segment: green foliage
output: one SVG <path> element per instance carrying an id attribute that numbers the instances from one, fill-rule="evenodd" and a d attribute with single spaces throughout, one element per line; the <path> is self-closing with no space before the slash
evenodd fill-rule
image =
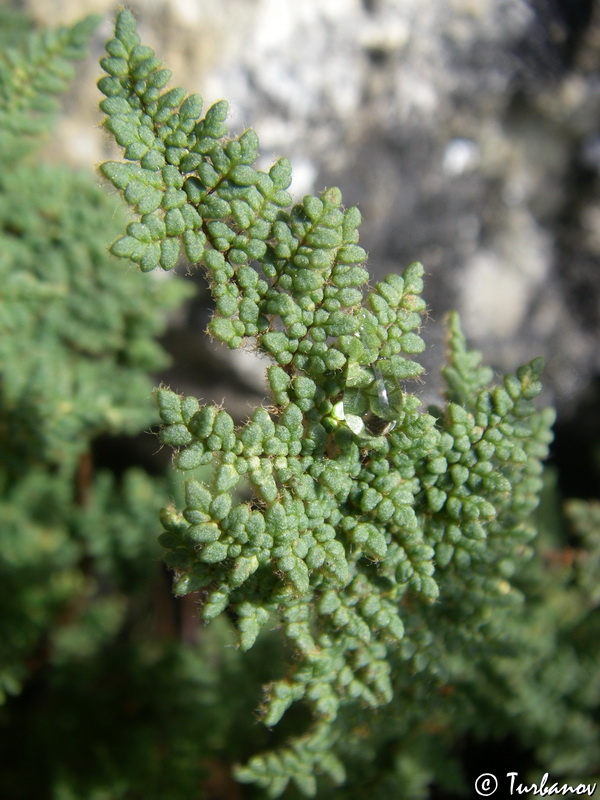
<path id="1" fill-rule="evenodd" d="M 179 282 L 171 281 L 160 287 L 155 281 L 140 285 L 135 272 L 123 270 L 106 255 L 105 234 L 125 219 L 123 210 L 101 192 L 88 174 L 69 173 L 65 168 L 22 164 L 0 175 L 0 271 L 5 302 L 0 318 L 0 359 L 2 366 L 0 445 L 1 460 L 10 473 L 38 460 L 60 462 L 80 456 L 90 438 L 102 433 L 135 433 L 155 417 L 150 403 L 143 403 L 152 388 L 147 374 L 165 365 L 165 356 L 153 338 L 164 326 L 159 311 L 174 305 L 184 296 Z"/>
<path id="2" fill-rule="evenodd" d="M 566 504 L 565 511 L 568 519 L 579 542 L 583 543 L 583 548 L 567 551 L 568 559 L 572 558 L 577 572 L 578 582 L 584 590 L 586 596 L 594 607 L 600 603 L 600 585 L 598 579 L 600 568 L 600 503 L 596 501 L 572 500 Z"/>
<path id="3" fill-rule="evenodd" d="M 219 668 L 234 674 L 235 659 L 219 658 L 209 664 L 180 645 L 168 608 L 159 625 L 153 607 L 166 604 L 155 532 L 161 499 L 175 491 L 164 478 L 151 478 L 140 469 L 126 470 L 121 477 L 93 467 L 93 440 L 100 435 L 136 434 L 156 420 L 149 373 L 166 365 L 166 355 L 155 340 L 165 327 L 165 312 L 190 293 L 185 283 L 176 279 L 149 282 L 108 255 L 105 244 L 126 220 L 125 209 L 98 187 L 94 176 L 44 164 L 32 149 L 36 135 L 46 129 L 55 106 L 48 99 L 66 86 L 68 59 L 81 57 L 95 21 L 37 34 L 22 18 L 14 16 L 9 50 L 1 53 L 0 216 L 0 520 L 0 744 L 3 754 L 0 795 L 18 800 L 33 797 L 70 798 L 129 797 L 145 788 L 148 796 L 185 797 L 209 774 L 230 720 L 215 710 L 219 708 Z M 162 758 L 157 758 L 156 724 L 163 720 Z M 198 740 L 204 742 L 205 764 L 189 748 Z M 200 722 L 179 721 L 184 709 L 195 711 Z M 150 690 L 174 684 L 177 691 L 153 696 Z M 215 630 L 212 639 L 225 649 L 228 636 Z M 203 732 L 201 720 L 213 718 L 209 735 Z M 119 736 L 115 736 L 115 715 L 120 717 Z M 186 762 L 185 776 L 179 773 L 180 762 Z"/>
<path id="4" fill-rule="evenodd" d="M 126 162 L 108 162 L 100 168 L 138 216 L 111 250 L 138 263 L 142 271 L 173 268 L 181 254 L 207 271 L 216 307 L 208 332 L 232 349 L 249 343 L 272 359 L 267 371 L 274 404 L 257 408 L 240 427 L 226 411 L 162 388 L 156 394 L 162 420 L 161 442 L 175 448 L 175 468 L 183 474 L 201 468 L 210 475 L 186 480 L 184 504 L 162 510 L 164 560 L 174 570 L 176 594 L 202 591 L 202 617 L 208 622 L 227 610 L 241 651 L 252 649 L 261 631 L 276 624 L 289 647 L 289 669 L 266 687 L 260 716 L 267 726 L 275 726 L 296 702 L 311 710 L 312 723 L 277 749 L 255 756 L 236 774 L 278 796 L 292 783 L 309 797 L 345 780 L 345 765 L 365 760 L 357 751 L 402 745 L 392 770 L 379 776 L 381 797 L 389 797 L 392 785 L 412 786 L 405 797 L 421 796 L 432 775 L 422 773 L 432 750 L 423 725 L 438 725 L 445 735 L 433 747 L 440 764 L 447 763 L 449 728 L 465 703 L 471 703 L 458 730 L 478 729 L 477 694 L 492 708 L 489 671 L 518 670 L 523 687 L 503 694 L 502 714 L 515 700 L 531 706 L 533 696 L 548 701 L 548 681 L 535 692 L 522 664 L 549 667 L 552 641 L 530 644 L 531 622 L 523 616 L 536 528 L 533 517 L 543 485 L 541 461 L 547 456 L 554 412 L 537 410 L 533 401 L 541 390 L 539 358 L 498 382 L 467 347 L 456 314 L 449 319 L 446 404 L 427 413 L 405 382 L 424 371 L 414 357 L 425 349 L 418 332 L 425 307 L 420 263 L 367 288 L 366 254 L 358 244 L 359 211 L 344 208 L 339 190 L 332 187 L 293 206 L 289 193 L 290 164 L 282 158 L 267 172 L 256 169 L 257 137 L 251 129 L 231 138 L 225 125 L 227 105 L 219 101 L 201 117 L 201 98 L 165 88 L 171 76 L 151 49 L 141 44 L 132 14 L 122 11 L 102 62 L 105 124 L 124 151 Z M 439 707 L 445 686 L 455 696 Z M 363 708 L 381 709 L 365 718 Z"/>
<path id="5" fill-rule="evenodd" d="M 131 208 L 133 219 L 87 175 L 42 164 L 33 146 L 50 121 L 49 95 L 63 91 L 71 58 L 80 57 L 96 21 L 39 34 L 18 17 L 7 17 L 11 51 L 0 54 L 0 161 L 0 268 L 4 301 L 0 306 L 0 742 L 0 797 L 60 800 L 168 800 L 300 796 L 418 800 L 437 790 L 454 796 L 473 792 L 462 753 L 481 742 L 489 750 L 509 744 L 555 778 L 584 777 L 598 765 L 600 685 L 597 569 L 600 562 L 599 514 L 596 505 L 576 500 L 564 509 L 571 539 L 566 541 L 551 473 L 541 468 L 551 439 L 552 411 L 536 409 L 542 363 L 538 359 L 499 379 L 467 345 L 456 314 L 449 315 L 444 401 L 425 411 L 419 402 L 423 273 L 420 263 L 371 285 L 358 235 L 360 215 L 334 187 L 294 205 L 288 193 L 291 165 L 282 158 L 266 173 L 254 167 L 259 145 L 253 131 L 230 137 L 223 101 L 202 113 L 201 98 L 166 88 L 170 74 L 139 39 L 132 14 L 121 11 L 103 62 L 106 126 L 125 151 L 125 162 L 108 162 L 100 168 Z M 228 347 L 251 346 L 269 358 L 270 405 L 257 407 L 241 425 L 225 410 L 160 387 L 152 407 L 149 376 L 166 362 L 156 338 L 164 328 L 164 313 L 189 293 L 176 275 L 142 275 L 105 251 L 112 236 L 113 254 L 133 261 L 143 272 L 172 269 L 181 258 L 205 269 L 216 305 L 209 333 Z M 151 477 L 141 469 L 95 469 L 95 438 L 138 433 L 161 416 L 161 442 L 175 450 L 173 477 Z M 175 574 L 175 600 L 166 588 L 159 556 Z M 251 712 L 260 704 L 261 726 Z"/>
<path id="6" fill-rule="evenodd" d="M 160 312 L 185 296 L 181 286 L 171 281 L 169 286 L 140 285 L 135 273 L 126 271 L 106 254 L 105 230 L 117 230 L 125 213 L 96 186 L 92 176 L 28 161 L 30 142 L 25 135 L 43 126 L 38 110 L 49 111 L 46 94 L 62 90 L 70 73 L 65 59 L 83 56 L 87 39 L 97 21 L 93 19 L 53 32 L 26 34 L 22 48 L 3 52 L 1 63 L 11 76 L 2 75 L 2 160 L 14 160 L 0 175 L 0 277 L 3 289 L 0 317 L 0 513 L 2 520 L 2 692 L 17 693 L 32 670 L 27 666 L 45 639 L 54 648 L 54 634 L 64 643 L 68 625 L 49 633 L 63 614 L 87 592 L 80 562 L 97 549 L 86 531 L 96 529 L 105 548 L 126 548 L 129 539 L 112 526 L 119 518 L 119 492 L 107 485 L 108 476 L 98 475 L 96 482 L 83 480 L 79 469 L 89 455 L 90 439 L 102 433 L 136 433 L 156 418 L 149 400 L 151 384 L 147 373 L 166 363 L 163 351 L 152 339 L 164 326 Z M 125 528 L 138 516 L 131 546 L 137 557 L 153 550 L 139 540 L 144 523 L 151 524 L 154 491 L 139 475 L 125 477 L 122 502 Z M 121 623 L 122 609 L 111 600 L 106 606 L 96 597 L 86 611 L 96 617 L 98 644 Z M 115 580 L 120 568 L 117 558 L 105 574 Z"/>
<path id="7" fill-rule="evenodd" d="M 143 532 L 153 524 L 153 509 L 157 512 L 156 487 L 141 473 L 129 472 L 121 488 L 116 486 L 108 473 L 99 473 L 84 506 L 75 500 L 70 482 L 52 477 L 44 467 L 37 467 L 6 492 L 0 504 L 3 522 L 0 602 L 3 610 L 0 626 L 2 637 L 2 685 L 5 693 L 16 694 L 29 673 L 27 665 L 42 643 L 51 650 L 55 663 L 62 663 L 74 655 L 92 657 L 113 637 L 123 623 L 127 607 L 126 592 L 136 592 L 151 572 L 151 560 L 156 557 L 156 548 Z M 88 580 L 84 566 L 86 560 L 93 564 L 93 580 Z M 113 586 L 113 594 L 98 591 L 97 583 Z"/>
<path id="8" fill-rule="evenodd" d="M 3 164 L 10 164 L 15 156 L 20 158 L 29 145 L 36 142 L 36 137 L 48 130 L 55 115 L 56 105 L 55 96 L 63 93 L 74 74 L 71 61 L 80 59 L 86 55 L 89 38 L 101 19 L 91 15 L 72 27 L 63 26 L 55 30 L 33 31 L 25 17 L 5 9 L 0 11 L 3 35 L 7 40 L 8 47 L 4 47 L 0 55 L 0 159 Z"/>
<path id="9" fill-rule="evenodd" d="M 106 233 L 124 224 L 125 211 L 97 187 L 92 176 L 42 164 L 29 153 L 35 134 L 46 129 L 56 108 L 51 96 L 63 91 L 73 71 L 68 61 L 82 57 L 98 18 L 91 17 L 71 27 L 16 37 L 20 46 L 3 51 L 0 61 L 1 100 L 0 105 L 0 160 L 8 165 L 0 173 L 0 273 L 5 301 L 0 312 L 0 358 L 2 381 L 0 388 L 0 457 L 7 480 L 40 461 L 72 467 L 93 437 L 103 433 L 134 433 L 154 419 L 152 407 L 142 399 L 151 391 L 148 373 L 165 365 L 164 353 L 153 339 L 164 327 L 159 311 L 174 306 L 186 295 L 180 282 L 172 281 L 159 288 L 155 281 L 141 286 L 135 274 L 124 270 L 106 255 Z"/>

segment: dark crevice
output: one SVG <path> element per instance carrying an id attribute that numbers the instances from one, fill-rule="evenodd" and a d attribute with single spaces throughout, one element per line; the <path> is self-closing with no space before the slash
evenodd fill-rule
<path id="1" fill-rule="evenodd" d="M 595 0 L 529 0 L 528 4 L 533 13 L 531 22 L 525 34 L 514 49 L 514 54 L 521 64 L 520 76 L 525 89 L 546 84 L 553 84 L 576 65 L 577 58 L 593 18 Z"/>
<path id="2" fill-rule="evenodd" d="M 573 413 L 567 419 L 559 419 L 555 426 L 555 437 L 552 447 L 552 457 L 551 462 L 557 469 L 559 490 L 564 498 L 600 499 L 600 375 L 590 383 Z"/>

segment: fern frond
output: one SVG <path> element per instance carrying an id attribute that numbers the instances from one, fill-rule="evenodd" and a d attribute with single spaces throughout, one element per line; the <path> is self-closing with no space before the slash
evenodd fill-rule
<path id="1" fill-rule="evenodd" d="M 89 40 L 100 21 L 100 16 L 91 15 L 70 27 L 62 26 L 56 29 L 29 33 L 19 37 L 18 45 L 0 51 L 0 159 L 7 162 L 15 158 L 21 158 L 31 144 L 52 125 L 57 106 L 56 97 L 63 93 L 75 73 L 71 63 L 86 56 Z"/>
<path id="2" fill-rule="evenodd" d="M 401 384 L 424 371 L 416 358 L 425 348 L 418 331 L 424 313 L 422 265 L 416 263 L 367 289 L 366 253 L 358 244 L 359 210 L 343 207 L 341 193 L 334 187 L 294 205 L 288 192 L 291 166 L 282 158 L 267 173 L 255 168 L 258 144 L 253 130 L 230 138 L 225 124 L 227 105 L 218 102 L 201 117 L 202 100 L 179 89 L 165 89 L 171 75 L 151 49 L 141 44 L 132 14 L 122 11 L 102 64 L 107 75 L 100 80 L 107 128 L 124 150 L 125 162 L 108 162 L 100 168 L 138 215 L 112 247 L 113 253 L 135 260 L 143 271 L 172 268 L 182 256 L 206 269 L 217 308 L 208 332 L 232 349 L 251 339 L 272 361 L 266 372 L 275 405 L 257 408 L 240 427 L 226 411 L 162 388 L 156 394 L 163 425 L 160 439 L 175 450 L 175 467 L 188 475 L 184 505 L 162 510 L 164 559 L 175 573 L 175 593 L 202 592 L 201 616 L 208 622 L 227 609 L 242 650 L 253 648 L 262 628 L 276 621 L 293 654 L 288 673 L 267 685 L 261 714 L 266 725 L 274 727 L 294 703 L 309 707 L 325 746 L 322 754 L 311 735 L 295 737 L 276 751 L 256 757 L 238 773 L 278 796 L 292 779 L 305 795 L 315 793 L 314 770 L 328 772 L 320 756 L 326 752 L 337 775 L 338 720 L 351 709 L 377 709 L 392 703 L 399 681 L 398 663 L 434 682 L 444 675 L 456 606 L 471 610 L 461 620 L 461 641 L 480 653 L 500 631 L 491 623 L 483 634 L 474 606 L 512 608 L 523 599 L 505 575 L 529 558 L 530 516 L 538 498 L 540 461 L 547 453 L 552 415 L 535 410 L 541 364 L 533 361 L 497 386 L 477 354 L 468 351 L 456 318 L 450 323 L 449 403 L 436 417 L 421 410 L 419 399 Z"/>

